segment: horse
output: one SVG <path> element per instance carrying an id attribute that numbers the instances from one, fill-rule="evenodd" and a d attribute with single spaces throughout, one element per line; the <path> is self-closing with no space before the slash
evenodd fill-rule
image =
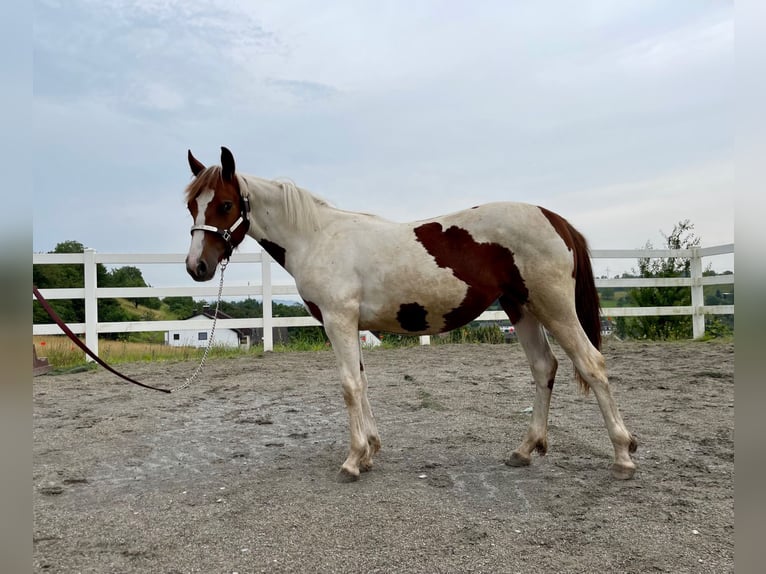
<path id="1" fill-rule="evenodd" d="M 188 151 L 188 161 L 193 177 L 184 194 L 193 221 L 190 247 L 186 260 L 187 273 L 196 281 L 209 281 L 219 265 L 249 235 L 294 278 L 298 292 L 310 314 L 322 324 L 332 346 L 338 366 L 350 427 L 349 453 L 340 470 L 341 477 L 356 481 L 362 471 L 369 471 L 382 444 L 367 393 L 368 385 L 358 331 L 369 330 L 412 335 L 437 334 L 455 329 L 472 321 L 496 300 L 508 315 L 528 360 L 536 387 L 530 425 L 523 439 L 505 462 L 508 466 L 529 466 L 533 450 L 543 456 L 547 451 L 548 412 L 558 363 L 552 352 L 546 332 L 550 333 L 574 363 L 575 377 L 584 393 L 593 390 L 615 452 L 611 472 L 616 479 L 631 479 L 637 467 L 629 455 L 637 450 L 637 441 L 626 428 L 609 386 L 601 343 L 600 307 L 586 240 L 565 218 L 540 206 L 514 202 L 495 202 L 421 221 L 399 224 L 371 214 L 341 210 L 289 181 L 274 181 L 236 172 L 232 151 L 221 147 L 221 165 L 206 167 Z"/>

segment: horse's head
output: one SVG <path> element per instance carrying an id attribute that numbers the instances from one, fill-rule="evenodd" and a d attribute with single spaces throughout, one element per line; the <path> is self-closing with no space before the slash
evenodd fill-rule
<path id="1" fill-rule="evenodd" d="M 233 156 L 227 148 L 222 147 L 221 166 L 214 166 L 207 168 L 193 156 L 189 149 L 188 156 L 189 165 L 195 178 L 186 189 L 187 205 L 193 219 L 191 245 L 186 260 L 187 271 L 195 281 L 205 281 L 212 278 L 220 261 L 228 259 L 235 247 L 245 238 L 249 225 L 249 203 L 246 195 L 241 193 L 239 180 L 235 173 L 235 164 Z"/>

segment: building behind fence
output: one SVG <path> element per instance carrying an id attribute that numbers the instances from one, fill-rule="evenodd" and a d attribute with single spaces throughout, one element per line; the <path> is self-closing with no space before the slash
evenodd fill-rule
<path id="1" fill-rule="evenodd" d="M 97 264 L 119 265 L 170 264 L 183 264 L 187 254 L 121 254 L 99 253 L 92 249 L 86 249 L 83 253 L 65 254 L 44 253 L 33 254 L 33 264 L 80 264 L 84 266 L 84 284 L 83 288 L 44 289 L 40 291 L 46 299 L 84 299 L 85 323 L 68 324 L 73 332 L 85 335 L 85 343 L 98 354 L 98 334 L 103 333 L 121 333 L 161 331 L 171 333 L 186 331 L 202 332 L 210 329 L 210 319 L 205 317 L 190 320 L 158 321 L 147 320 L 116 322 L 98 322 L 97 299 L 165 297 L 173 296 L 216 297 L 218 290 L 217 283 L 180 287 L 124 287 L 110 288 L 97 286 Z M 628 278 L 596 279 L 596 287 L 638 288 L 647 287 L 688 287 L 691 291 L 691 305 L 662 307 L 614 307 L 602 310 L 602 314 L 614 317 L 675 315 L 692 317 L 693 338 L 701 338 L 705 332 L 705 315 L 734 314 L 734 305 L 704 305 L 703 287 L 709 285 L 730 285 L 734 283 L 734 274 L 703 276 L 703 258 L 712 256 L 734 254 L 734 243 L 711 247 L 673 250 L 669 249 L 591 250 L 592 259 L 628 259 L 677 257 L 690 259 L 690 277 L 656 278 Z M 234 253 L 229 264 L 261 263 L 262 284 L 242 286 L 223 286 L 222 297 L 260 297 L 263 303 L 263 318 L 218 319 L 217 327 L 239 332 L 256 328 L 262 337 L 264 350 L 273 350 L 275 332 L 284 333 L 287 327 L 304 327 L 321 325 L 312 317 L 272 317 L 273 296 L 299 296 L 295 283 L 273 285 L 271 269 L 274 260 L 266 252 L 256 253 Z M 35 324 L 32 335 L 53 335 L 62 333 L 56 324 Z M 485 311 L 476 321 L 506 321 L 507 315 L 502 311 Z M 429 336 L 420 337 L 421 344 L 429 344 Z"/>

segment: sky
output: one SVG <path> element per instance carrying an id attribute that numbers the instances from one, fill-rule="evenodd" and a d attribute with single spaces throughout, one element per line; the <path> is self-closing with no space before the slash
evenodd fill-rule
<path id="1" fill-rule="evenodd" d="M 690 219 L 704 247 L 734 242 L 734 3 L 699 0 L 641 1 L 622 0 L 437 2 L 280 1 L 36 0 L 33 5 L 33 122 L 34 176 L 33 251 L 48 252 L 60 241 L 75 240 L 102 253 L 187 253 L 191 221 L 182 194 L 191 177 L 185 155 L 188 148 L 206 165 L 219 163 L 221 145 L 232 149 L 239 171 L 267 178 L 286 177 L 343 209 L 374 213 L 395 221 L 418 220 L 488 202 L 506 200 L 531 202 L 560 213 L 584 234 L 593 249 L 659 247 L 678 221 Z M 147 265 L 143 275 L 154 287 L 192 284 L 182 266 L 160 269 Z M 596 261 L 596 273 L 613 275 L 637 264 L 636 261 Z M 733 269 L 733 258 L 710 260 L 718 270 Z M 247 282 L 249 270 L 236 270 L 233 281 Z M 241 251 L 259 251 L 257 243 L 248 238 Z"/>

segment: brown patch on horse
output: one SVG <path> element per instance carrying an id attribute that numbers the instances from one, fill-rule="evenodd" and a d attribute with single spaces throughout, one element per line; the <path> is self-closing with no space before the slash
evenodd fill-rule
<path id="1" fill-rule="evenodd" d="M 576 246 L 576 242 L 572 232 L 579 234 L 569 223 L 567 220 L 555 213 L 542 207 L 538 206 L 541 211 L 551 224 L 556 232 L 563 240 L 569 251 L 574 251 Z M 575 259 L 575 264 L 573 269 L 572 276 L 576 278 L 577 262 Z"/>
<path id="2" fill-rule="evenodd" d="M 506 295 L 502 295 L 498 300 L 502 308 L 509 317 L 510 322 L 514 325 L 519 322 L 522 316 L 522 310 L 520 305 L 512 298 Z"/>
<path id="3" fill-rule="evenodd" d="M 507 247 L 494 243 L 481 243 L 476 241 L 467 230 L 454 225 L 445 230 L 439 222 L 430 222 L 415 228 L 415 234 L 418 240 L 434 258 L 438 266 L 451 269 L 455 277 L 468 284 L 468 290 L 461 304 L 445 315 L 445 330 L 451 330 L 466 324 L 487 308 L 499 296 L 504 295 L 519 307 L 527 302 L 529 294 L 527 288 L 515 263 L 513 254 Z"/>
<path id="4" fill-rule="evenodd" d="M 572 275 L 575 279 L 575 298 L 578 317 L 592 344 L 599 350 L 601 345 L 601 327 L 599 298 L 592 270 L 588 245 L 583 235 L 578 231 L 564 218 L 542 207 L 538 207 L 546 217 L 567 246 L 569 250 L 573 252 L 573 271 Z"/>
<path id="5" fill-rule="evenodd" d="M 401 327 L 407 331 L 416 332 L 426 331 L 429 326 L 426 319 L 427 311 L 423 306 L 417 303 L 401 304 L 396 317 Z"/>
<path id="6" fill-rule="evenodd" d="M 273 242 L 269 241 L 265 239 L 262 239 L 257 241 L 271 257 L 284 268 L 285 267 L 286 253 L 286 249 Z"/>
<path id="7" fill-rule="evenodd" d="M 321 323 L 323 323 L 323 319 L 321 311 L 318 306 L 314 303 L 310 301 L 304 299 L 304 303 L 305 303 L 308 309 L 310 314 Z"/>

